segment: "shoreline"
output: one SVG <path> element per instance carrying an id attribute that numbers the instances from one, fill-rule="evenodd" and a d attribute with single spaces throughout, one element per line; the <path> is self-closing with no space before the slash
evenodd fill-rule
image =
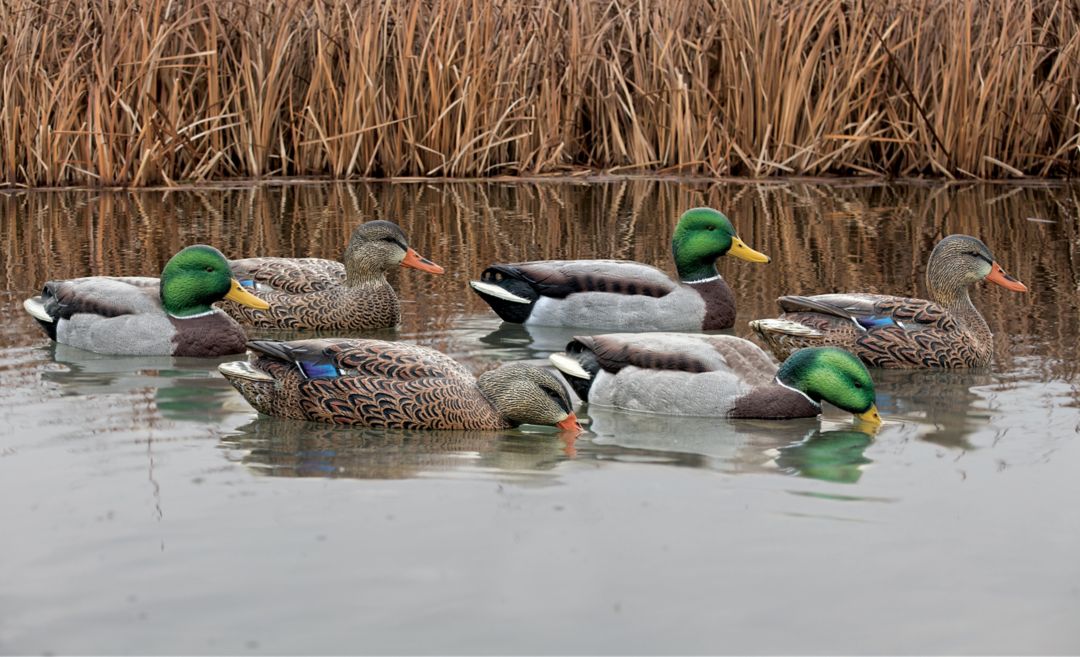
<path id="1" fill-rule="evenodd" d="M 680 175 L 657 172 L 639 173 L 615 173 L 603 171 L 585 170 L 579 173 L 539 174 L 516 176 L 465 177 L 428 177 L 410 176 L 388 177 L 353 177 L 341 178 L 310 176 L 292 176 L 253 178 L 237 178 L 177 183 L 173 185 L 129 186 L 91 186 L 81 185 L 36 187 L 0 184 L 0 195 L 16 195 L 29 192 L 161 192 L 242 189 L 311 185 L 368 184 L 605 184 L 632 181 L 677 183 L 707 185 L 734 185 L 779 186 L 795 184 L 824 185 L 843 187 L 871 187 L 892 185 L 938 187 L 961 187 L 975 185 L 997 185 L 1005 187 L 1065 187 L 1080 184 L 1080 179 L 1035 177 L 977 178 L 858 176 L 779 176 L 759 177 Z"/>

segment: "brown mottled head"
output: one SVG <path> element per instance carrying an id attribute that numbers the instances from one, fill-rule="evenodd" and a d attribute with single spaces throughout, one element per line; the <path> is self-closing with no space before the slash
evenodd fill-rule
<path id="1" fill-rule="evenodd" d="M 1016 279 L 1008 275 L 996 261 L 987 246 L 979 239 L 967 235 L 955 234 L 944 238 L 935 247 L 930 256 L 926 276 L 928 289 L 935 300 L 947 301 L 960 295 L 968 286 L 983 280 L 989 280 L 1014 291 L 1025 291 L 1026 287 Z"/>
<path id="2" fill-rule="evenodd" d="M 514 424 L 552 425 L 566 431 L 581 432 L 566 390 L 555 376 L 542 368 L 522 363 L 511 363 L 480 375 L 478 385 L 485 396 L 500 413 Z"/>
<path id="3" fill-rule="evenodd" d="M 410 267 L 437 274 L 443 273 L 443 268 L 428 260 L 409 247 L 407 239 L 400 227 L 391 221 L 377 220 L 361 224 L 354 231 L 342 259 L 348 279 L 353 280 L 383 276 L 387 272 L 398 266 Z"/>

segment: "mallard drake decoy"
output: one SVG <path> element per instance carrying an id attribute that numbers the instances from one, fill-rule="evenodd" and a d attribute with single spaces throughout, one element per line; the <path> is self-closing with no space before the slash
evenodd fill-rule
<path id="1" fill-rule="evenodd" d="M 926 275 L 927 288 L 933 301 L 875 294 L 831 294 L 812 296 L 784 296 L 777 300 L 784 313 L 779 318 L 751 321 L 751 326 L 777 358 L 782 359 L 796 349 L 811 346 L 835 345 L 851 351 L 870 366 L 886 368 L 951 368 L 984 366 L 990 362 L 992 351 L 992 334 L 985 320 L 971 302 L 967 287 L 983 279 L 1014 291 L 1025 292 L 1026 286 L 1003 270 L 984 243 L 971 236 L 956 234 L 943 238 L 931 252 Z"/>
<path id="2" fill-rule="evenodd" d="M 672 238 L 672 250 L 681 284 L 673 281 L 660 270 L 637 262 L 609 260 L 538 261 L 491 265 L 482 273 L 480 281 L 471 281 L 470 285 L 505 322 L 540 325 L 642 331 L 697 331 L 730 328 L 735 321 L 735 300 L 730 288 L 718 273 L 715 264 L 718 258 L 727 254 L 752 262 L 768 263 L 769 257 L 750 248 L 737 237 L 731 223 L 725 215 L 711 208 L 694 208 L 680 216 Z"/>
<path id="3" fill-rule="evenodd" d="M 873 425 L 881 422 L 875 403 L 874 385 L 865 366 L 851 354 L 835 347 L 798 350 L 778 367 L 758 345 L 735 336 L 682 333 L 645 333 L 641 334 L 610 334 L 576 337 L 568 344 L 566 352 L 549 357 L 580 397 L 591 405 L 648 413 L 740 419 L 782 419 L 818 416 L 821 402 L 826 401 Z"/>
<path id="4" fill-rule="evenodd" d="M 460 364 L 436 350 L 411 344 L 365 339 L 312 339 L 287 342 L 249 341 L 249 360 L 220 364 L 219 370 L 258 412 L 273 416 L 381 428 L 418 429 L 497 430 L 524 424 L 553 425 L 564 431 L 580 431 L 569 397 L 557 377 L 542 369 L 522 363 L 509 363 L 475 378 Z"/>
<path id="5" fill-rule="evenodd" d="M 103 354 L 158 356 L 214 357 L 243 352 L 247 338 L 243 328 L 223 312 L 210 305 L 224 298 L 255 308 L 268 308 L 267 303 L 244 289 L 231 275 L 228 262 L 217 249 L 204 245 L 194 245 L 181 250 L 167 262 L 160 277 L 88 277 L 47 282 L 41 295 L 26 299 L 23 306 L 41 325 L 51 339 L 60 343 Z"/>
<path id="6" fill-rule="evenodd" d="M 400 321 L 400 305 L 397 295 L 386 279 L 386 273 L 399 266 L 442 275 L 444 268 L 421 256 L 409 246 L 402 229 L 390 221 L 378 220 L 363 223 L 354 230 L 341 262 L 317 258 L 292 258 L 258 257 L 231 261 L 232 272 L 241 282 L 267 300 L 272 307 L 265 310 L 256 310 L 224 302 L 221 307 L 243 325 L 263 329 L 351 330 L 362 330 L 395 327 Z"/>

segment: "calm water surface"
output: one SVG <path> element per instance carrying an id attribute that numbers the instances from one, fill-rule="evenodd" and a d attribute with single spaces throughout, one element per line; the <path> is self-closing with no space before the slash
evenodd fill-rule
<path id="1" fill-rule="evenodd" d="M 599 184 L 410 184 L 309 186 L 168 193 L 19 193 L 0 196 L 0 522 L 0 653 L 61 653 L 549 653 L 995 653 L 1080 651 L 1080 372 L 1076 371 L 1080 314 L 1080 188 L 773 183 L 759 186 L 637 181 Z M 886 425 L 874 438 L 859 432 L 835 409 L 822 420 L 735 423 L 586 412 L 592 431 L 570 445 L 549 432 L 438 433 L 350 430 L 258 417 L 206 361 L 105 357 L 49 344 L 19 304 L 47 278 L 97 274 L 156 275 L 171 254 L 191 242 L 211 242 L 229 255 L 339 256 L 353 226 L 367 217 L 399 221 L 419 251 L 448 269 L 442 278 L 408 270 L 395 277 L 406 307 L 402 328 L 377 334 L 443 348 L 478 372 L 508 358 L 542 361 L 569 333 L 503 326 L 465 284 L 491 261 L 567 257 L 616 257 L 646 261 L 671 271 L 668 237 L 680 211 L 702 203 L 725 209 L 748 244 L 773 256 L 769 266 L 724 260 L 719 266 L 740 299 L 739 335 L 747 336 L 746 320 L 773 314 L 778 294 L 860 290 L 923 295 L 925 259 L 936 240 L 952 231 L 980 235 L 1007 269 L 1032 289 L 1024 296 L 983 284 L 973 294 L 996 334 L 996 362 L 987 370 L 944 373 L 874 373 Z"/>

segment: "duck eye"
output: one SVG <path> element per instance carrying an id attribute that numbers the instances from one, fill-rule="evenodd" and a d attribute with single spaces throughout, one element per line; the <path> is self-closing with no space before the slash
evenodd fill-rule
<path id="1" fill-rule="evenodd" d="M 206 266 L 205 269 L 206 272 L 210 273 L 214 272 L 214 267 L 210 266 Z"/>
<path id="2" fill-rule="evenodd" d="M 710 225 L 706 227 L 708 231 L 714 231 L 716 227 L 714 225 Z"/>

